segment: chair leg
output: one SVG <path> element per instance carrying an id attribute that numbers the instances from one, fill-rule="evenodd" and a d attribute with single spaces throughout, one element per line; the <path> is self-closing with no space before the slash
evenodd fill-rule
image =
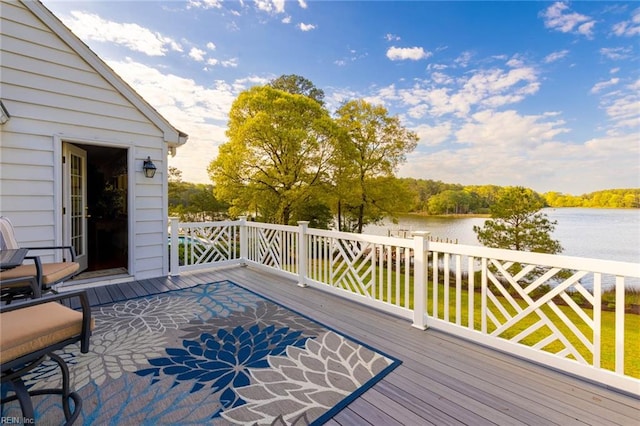
<path id="1" fill-rule="evenodd" d="M 82 408 L 82 400 L 79 394 L 70 390 L 70 376 L 68 368 L 65 361 L 59 356 L 53 353 L 47 354 L 53 361 L 57 363 L 61 370 L 62 380 L 62 389 L 42 389 L 29 391 L 26 387 L 22 379 L 22 375 L 41 363 L 44 357 L 23 369 L 13 373 L 9 376 L 3 377 L 3 380 L 11 381 L 15 395 L 10 396 L 1 400 L 3 404 L 9 402 L 19 400 L 24 419 L 35 419 L 33 405 L 31 399 L 32 396 L 46 395 L 61 395 L 64 414 L 66 422 L 63 424 L 66 426 L 72 425 L 78 418 Z M 71 409 L 70 400 L 73 400 L 73 412 Z"/>
<path id="2" fill-rule="evenodd" d="M 70 377 L 68 368 L 66 362 L 60 357 L 53 353 L 48 354 L 51 359 L 57 363 L 61 370 L 62 380 L 62 389 L 45 389 L 32 391 L 30 395 L 57 394 L 61 395 L 64 414 L 66 421 L 65 426 L 73 424 L 80 414 L 82 406 L 82 400 L 78 393 L 70 391 Z M 74 404 L 73 411 L 71 411 L 70 404 L 70 400 L 73 400 Z"/>
<path id="3" fill-rule="evenodd" d="M 15 395 L 11 397 L 2 402 L 13 400 L 18 400 L 20 405 L 23 417 L 25 419 L 25 423 L 29 422 L 34 425 L 35 421 L 35 418 L 33 406 L 30 395 L 22 379 L 19 377 L 11 381 Z"/>

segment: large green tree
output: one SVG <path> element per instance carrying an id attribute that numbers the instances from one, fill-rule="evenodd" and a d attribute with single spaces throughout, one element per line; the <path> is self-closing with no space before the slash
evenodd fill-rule
<path id="1" fill-rule="evenodd" d="M 545 206 L 544 198 L 530 189 L 522 187 L 504 187 L 497 194 L 496 201 L 490 206 L 491 220 L 486 221 L 483 227 L 474 226 L 474 230 L 480 242 L 487 247 L 555 254 L 561 252 L 562 248 L 559 242 L 551 237 L 557 223 L 548 219 L 547 215 L 540 210 Z"/>
<path id="2" fill-rule="evenodd" d="M 230 111 L 227 133 L 228 141 L 220 147 L 218 157 L 209 164 L 208 172 L 215 184 L 216 196 L 232 205 L 231 213 L 235 215 L 253 211 L 265 221 L 286 224 L 301 215 L 295 213 L 310 201 L 326 179 L 330 160 L 334 150 L 333 145 L 336 126 L 329 114 L 320 103 L 306 95 L 294 94 L 267 85 L 254 87 L 241 93 L 234 102 Z"/>
<path id="3" fill-rule="evenodd" d="M 418 138 L 415 133 L 403 127 L 397 116 L 389 116 L 388 112 L 383 106 L 375 105 L 363 100 L 353 100 L 342 105 L 336 112 L 336 121 L 341 131 L 338 154 L 333 161 L 335 177 L 333 181 L 338 182 L 338 196 L 337 205 L 339 225 L 342 230 L 342 216 L 346 216 L 354 225 L 349 230 L 361 233 L 365 225 L 402 210 L 408 203 L 397 196 L 406 186 L 400 185 L 397 179 L 393 179 L 396 168 L 406 160 L 406 154 L 416 148 Z"/>

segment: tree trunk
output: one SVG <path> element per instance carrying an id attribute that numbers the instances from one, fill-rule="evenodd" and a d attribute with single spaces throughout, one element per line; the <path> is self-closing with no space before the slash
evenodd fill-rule
<path id="1" fill-rule="evenodd" d="M 364 211 L 365 205 L 361 204 L 358 209 L 358 217 L 357 232 L 362 235 L 363 229 L 364 215 Z"/>

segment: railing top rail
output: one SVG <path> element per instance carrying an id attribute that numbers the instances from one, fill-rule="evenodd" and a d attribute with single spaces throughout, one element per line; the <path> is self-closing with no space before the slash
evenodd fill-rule
<path id="1" fill-rule="evenodd" d="M 298 230 L 298 226 L 288 225 L 275 224 L 259 222 L 255 222 L 247 221 L 246 223 L 247 227 L 251 227 L 265 229 L 281 230 L 284 231 L 294 232 Z"/>
<path id="2" fill-rule="evenodd" d="M 409 239 L 394 237 L 379 236 L 367 234 L 360 234 L 336 231 L 323 230 L 314 228 L 308 228 L 307 234 L 312 235 L 333 238 L 339 238 L 349 240 L 351 241 L 366 242 L 410 248 L 414 247 L 413 239 Z"/>
<path id="3" fill-rule="evenodd" d="M 228 220 L 223 221 L 219 221 L 197 222 L 179 222 L 179 226 L 189 228 L 202 228 L 216 226 L 225 226 L 240 225 L 241 221 L 238 220 L 234 221 Z"/>
<path id="4" fill-rule="evenodd" d="M 486 247 L 435 242 L 430 242 L 429 247 L 430 251 L 476 257 L 481 258 L 488 258 L 532 264 L 537 264 L 554 267 L 570 269 L 587 270 L 594 272 L 640 278 L 640 263 L 623 262 L 617 261 L 550 254 L 519 251 L 514 250 L 490 248 Z"/>

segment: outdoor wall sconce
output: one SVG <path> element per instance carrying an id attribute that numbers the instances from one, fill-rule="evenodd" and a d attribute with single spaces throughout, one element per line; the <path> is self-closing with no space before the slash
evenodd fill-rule
<path id="1" fill-rule="evenodd" d="M 2 125 L 9 121 L 10 117 L 11 117 L 8 111 L 0 99 L 0 125 Z"/>
<path id="2" fill-rule="evenodd" d="M 145 160 L 144 159 L 143 168 L 143 172 L 146 178 L 153 178 L 156 172 L 157 168 L 149 157 Z"/>

